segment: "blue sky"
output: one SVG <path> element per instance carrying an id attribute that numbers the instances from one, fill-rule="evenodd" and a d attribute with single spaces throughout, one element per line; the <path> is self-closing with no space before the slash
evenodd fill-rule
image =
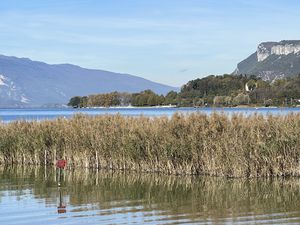
<path id="1" fill-rule="evenodd" d="M 175 86 L 180 86 L 190 80 L 212 74 L 230 73 L 234 70 L 237 63 L 255 51 L 258 43 L 265 41 L 278 41 L 288 39 L 300 39 L 300 1 L 295 0 L 160 0 L 0 0 L 0 54 L 11 55 L 25 57 L 50 63 L 70 63 L 89 68 L 94 68 L 137 75 L 155 81 Z"/>

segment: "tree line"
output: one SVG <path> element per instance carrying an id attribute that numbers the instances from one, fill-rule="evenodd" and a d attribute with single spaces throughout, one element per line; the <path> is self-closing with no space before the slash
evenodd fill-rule
<path id="1" fill-rule="evenodd" d="M 146 90 L 139 93 L 132 93 L 134 94 L 124 92 L 122 93 L 118 92 L 114 92 L 101 94 L 97 94 L 86 96 L 80 97 L 82 96 L 76 96 L 71 98 L 68 105 L 75 108 L 92 107 L 100 107 L 123 106 L 156 106 L 163 105 L 167 104 L 166 97 L 167 96 L 159 95 L 150 90 Z"/>
<path id="2" fill-rule="evenodd" d="M 159 95 L 150 90 L 145 90 L 138 93 L 125 93 L 115 92 L 85 96 L 76 96 L 70 99 L 68 105 L 74 107 L 100 107 L 123 106 L 155 106 L 172 105 L 180 107 L 191 106 L 197 107 L 208 106 L 236 106 L 240 105 L 279 106 L 291 106 L 299 104 L 300 94 L 300 76 L 278 79 L 272 82 L 265 81 L 258 77 L 242 75 L 235 76 L 226 74 L 221 76 L 212 75 L 207 77 L 190 81 L 182 87 L 179 93 L 171 91 L 165 95 Z"/>

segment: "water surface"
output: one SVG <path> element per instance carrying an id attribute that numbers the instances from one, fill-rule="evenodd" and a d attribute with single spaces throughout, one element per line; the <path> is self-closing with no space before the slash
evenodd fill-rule
<path id="1" fill-rule="evenodd" d="M 172 116 L 175 112 L 186 113 L 190 113 L 197 112 L 209 114 L 213 112 L 223 112 L 227 114 L 242 113 L 246 115 L 250 115 L 254 113 L 259 113 L 265 115 L 267 114 L 282 115 L 293 112 L 298 113 L 300 112 L 300 108 L 161 108 L 151 107 L 149 108 L 109 108 L 87 109 L 56 108 L 54 109 L 43 108 L 25 109 L 0 109 L 0 121 L 7 122 L 18 120 L 38 120 L 53 119 L 59 117 L 64 117 L 68 118 L 72 117 L 75 113 L 81 113 L 93 116 L 97 115 L 114 114 L 118 113 L 125 116 L 137 116 L 141 115 L 148 116 Z"/>
<path id="2" fill-rule="evenodd" d="M 88 170 L 67 171 L 61 175 L 61 187 L 57 187 L 58 179 L 56 171 L 52 168 L 45 169 L 40 167 L 26 168 L 7 167 L 0 169 L 0 225 L 21 225 L 59 224 L 63 225 L 74 224 L 218 224 L 300 224 L 300 180 L 295 178 L 291 179 L 255 179 L 251 180 L 199 177 L 182 177 L 166 176 L 150 174 L 99 172 Z"/>

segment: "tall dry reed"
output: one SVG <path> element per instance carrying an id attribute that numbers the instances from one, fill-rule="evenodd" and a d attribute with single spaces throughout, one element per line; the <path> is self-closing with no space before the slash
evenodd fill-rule
<path id="1" fill-rule="evenodd" d="M 31 164 L 44 165 L 55 164 L 56 160 L 62 158 L 67 159 L 69 167 L 82 167 L 101 168 L 121 170 L 135 170 L 145 172 L 159 172 L 167 174 L 189 174 L 198 175 L 203 174 L 217 176 L 240 177 L 275 176 L 300 176 L 300 114 L 292 114 L 284 116 L 270 116 L 254 115 L 248 116 L 238 115 L 228 116 L 224 114 L 193 114 L 187 115 L 175 114 L 171 118 L 165 117 L 150 118 L 146 117 L 126 117 L 119 115 L 110 115 L 93 117 L 81 115 L 77 115 L 70 119 L 58 119 L 50 121 L 32 122 L 19 121 L 0 125 L 0 164 Z"/>

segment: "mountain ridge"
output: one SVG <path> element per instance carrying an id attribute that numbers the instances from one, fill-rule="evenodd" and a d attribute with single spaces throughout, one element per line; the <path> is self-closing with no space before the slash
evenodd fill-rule
<path id="1" fill-rule="evenodd" d="M 32 60 L 28 58 L 21 58 L 14 56 L 10 56 L 0 55 L 0 73 L 1 77 L 0 86 L 0 107 L 12 107 L 39 106 L 49 104 L 66 104 L 69 99 L 76 95 L 86 95 L 116 91 L 123 92 L 139 92 L 146 89 L 151 89 L 160 94 L 165 94 L 172 90 L 178 90 L 178 88 L 154 82 L 138 76 L 124 73 L 119 73 L 96 69 L 85 68 L 80 66 L 67 63 L 57 64 L 49 64 L 44 62 Z"/>
<path id="2" fill-rule="evenodd" d="M 258 45 L 256 52 L 252 54 L 244 60 L 238 63 L 237 67 L 233 74 L 242 74 L 255 75 L 262 78 L 264 80 L 272 81 L 278 79 L 291 76 L 297 76 L 300 72 L 300 40 L 283 40 L 279 42 L 263 42 Z"/>

